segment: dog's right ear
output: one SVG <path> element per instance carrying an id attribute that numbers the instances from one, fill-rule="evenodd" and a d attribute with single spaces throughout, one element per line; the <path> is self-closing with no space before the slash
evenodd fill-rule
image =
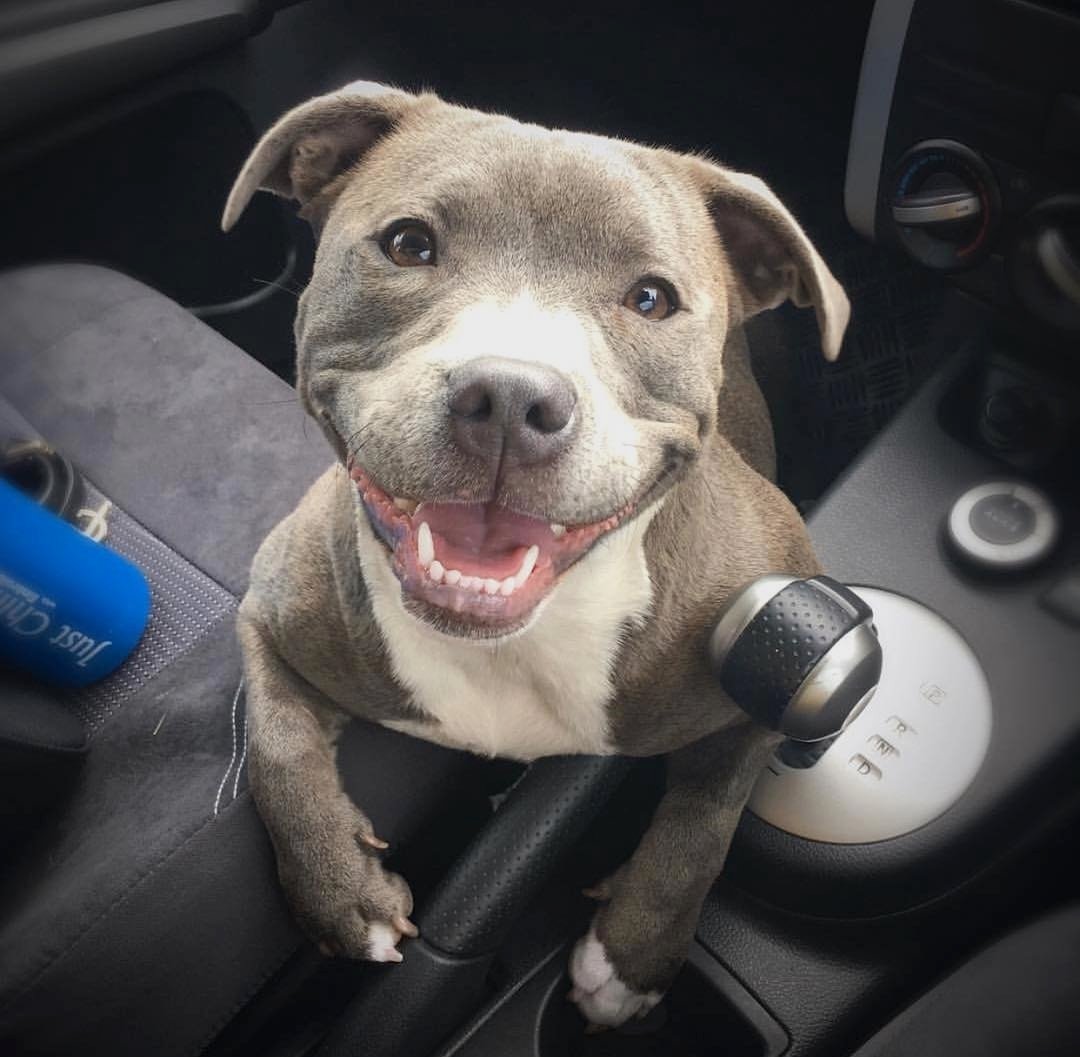
<path id="1" fill-rule="evenodd" d="M 333 93 L 314 98 L 288 112 L 262 137 L 243 167 L 229 195 L 221 222 L 224 232 L 232 228 L 257 190 L 265 190 L 299 201 L 302 215 L 313 221 L 323 214 L 341 187 L 334 184 L 376 141 L 395 128 L 409 110 L 420 104 L 422 98 L 375 82 L 354 82 Z"/>
<path id="2" fill-rule="evenodd" d="M 724 168 L 698 156 L 687 156 L 684 161 L 704 196 L 707 209 L 720 240 L 734 278 L 733 299 L 737 321 L 790 300 L 799 307 L 815 307 L 824 355 L 828 361 L 836 360 L 850 317 L 850 305 L 845 292 L 796 220 L 771 189 L 756 176 Z"/>

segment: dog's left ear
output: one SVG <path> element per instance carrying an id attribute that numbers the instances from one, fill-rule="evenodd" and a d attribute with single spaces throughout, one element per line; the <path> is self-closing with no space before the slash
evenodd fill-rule
<path id="1" fill-rule="evenodd" d="M 735 280 L 734 298 L 739 306 L 737 319 L 742 320 L 789 300 L 801 307 L 814 306 L 826 360 L 836 360 L 851 313 L 848 297 L 794 217 L 760 177 L 725 169 L 698 158 L 691 158 L 695 178 L 702 190 Z"/>

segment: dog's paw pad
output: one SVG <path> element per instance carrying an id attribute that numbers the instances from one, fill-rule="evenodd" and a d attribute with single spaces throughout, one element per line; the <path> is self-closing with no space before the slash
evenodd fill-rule
<path id="1" fill-rule="evenodd" d="M 367 938 L 368 949 L 367 954 L 368 960 L 379 962 L 399 962 L 403 961 L 403 956 L 397 948 L 397 944 L 401 938 L 401 933 L 388 924 L 374 923 L 369 926 Z"/>
<path id="2" fill-rule="evenodd" d="M 602 944 L 591 928 L 575 947 L 570 959 L 570 974 L 574 985 L 569 997 L 578 1007 L 582 1014 L 591 1024 L 616 1027 L 635 1016 L 644 1016 L 659 1003 L 663 995 L 658 992 L 640 993 L 627 986 L 618 976 Z"/>

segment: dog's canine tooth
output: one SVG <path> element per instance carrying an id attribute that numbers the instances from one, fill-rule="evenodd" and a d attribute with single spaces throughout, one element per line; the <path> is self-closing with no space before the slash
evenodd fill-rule
<path id="1" fill-rule="evenodd" d="M 550 523 L 550 528 L 553 535 L 557 538 L 561 538 L 567 532 L 565 525 L 557 523 Z"/>
<path id="2" fill-rule="evenodd" d="M 516 582 L 516 586 L 521 586 L 528 578 L 534 569 L 539 556 L 539 547 L 534 544 L 529 548 L 524 557 L 521 565 L 518 571 L 513 578 Z"/>
<path id="3" fill-rule="evenodd" d="M 457 585 L 462 579 L 462 575 L 460 571 L 455 569 L 446 569 L 443 578 L 446 583 L 452 586 Z"/>
<path id="4" fill-rule="evenodd" d="M 428 568 L 428 575 L 434 582 L 438 583 L 443 581 L 445 573 L 443 565 L 438 560 L 433 560 Z"/>
<path id="5" fill-rule="evenodd" d="M 423 568 L 427 569 L 434 559 L 434 548 L 432 534 L 427 522 L 422 522 L 419 527 L 417 535 L 417 547 L 419 563 Z"/>

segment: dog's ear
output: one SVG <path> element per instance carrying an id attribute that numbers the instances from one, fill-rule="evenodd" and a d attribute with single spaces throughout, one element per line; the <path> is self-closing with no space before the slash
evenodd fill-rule
<path id="1" fill-rule="evenodd" d="M 266 190 L 298 201 L 309 220 L 323 211 L 332 198 L 334 180 L 353 166 L 376 141 L 396 127 L 410 109 L 434 97 L 420 97 L 372 82 L 354 82 L 335 92 L 309 100 L 285 114 L 259 141 L 239 174 L 224 209 L 221 225 L 226 232 L 234 225 L 257 190 Z"/>
<path id="2" fill-rule="evenodd" d="M 825 359 L 836 360 L 851 313 L 848 297 L 798 223 L 769 187 L 758 177 L 726 169 L 697 158 L 691 158 L 694 176 L 702 190 L 735 280 L 734 298 L 738 303 L 738 318 L 742 320 L 790 299 L 795 305 L 815 308 Z"/>

